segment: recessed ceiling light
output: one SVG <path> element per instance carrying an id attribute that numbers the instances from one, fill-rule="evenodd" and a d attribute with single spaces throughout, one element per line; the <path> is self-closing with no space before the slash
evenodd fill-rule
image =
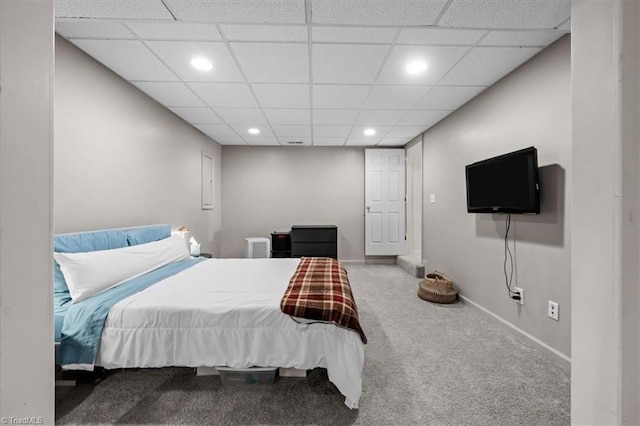
<path id="1" fill-rule="evenodd" d="M 416 60 L 409 63 L 406 68 L 406 72 L 409 74 L 418 74 L 423 72 L 426 71 L 427 67 L 427 63 L 421 60 Z"/>
<path id="2" fill-rule="evenodd" d="M 365 130 L 364 131 L 364 135 L 367 136 L 371 136 L 375 135 L 376 132 L 375 129 L 370 128 Z"/>
<path id="3" fill-rule="evenodd" d="M 249 128 L 248 131 L 250 134 L 255 135 L 259 134 L 260 132 L 260 130 L 256 128 Z"/>
<path id="4" fill-rule="evenodd" d="M 207 59 L 202 57 L 196 57 L 191 60 L 191 65 L 195 68 L 202 71 L 210 71 L 213 67 L 212 63 Z"/>

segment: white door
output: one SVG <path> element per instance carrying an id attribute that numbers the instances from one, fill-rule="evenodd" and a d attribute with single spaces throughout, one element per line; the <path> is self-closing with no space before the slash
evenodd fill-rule
<path id="1" fill-rule="evenodd" d="M 366 149 L 365 155 L 365 255 L 401 255 L 406 253 L 405 216 L 405 149 Z"/>

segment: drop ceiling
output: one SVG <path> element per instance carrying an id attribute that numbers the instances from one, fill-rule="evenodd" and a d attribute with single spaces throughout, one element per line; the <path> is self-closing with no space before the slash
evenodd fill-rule
<path id="1" fill-rule="evenodd" d="M 570 0 L 138 0 L 56 0 L 56 32 L 222 145 L 288 145 L 292 143 L 321 146 L 401 146 L 438 122 L 570 30 Z M 209 71 L 199 71 L 189 64 L 194 57 L 206 57 L 214 67 Z M 417 59 L 428 64 L 425 73 L 407 74 L 406 64 Z M 259 129 L 259 135 L 249 134 L 249 128 Z M 374 129 L 376 134 L 365 136 L 366 129 Z"/>

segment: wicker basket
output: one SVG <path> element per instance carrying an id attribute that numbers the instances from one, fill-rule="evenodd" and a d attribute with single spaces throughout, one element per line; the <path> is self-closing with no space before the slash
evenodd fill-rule
<path id="1" fill-rule="evenodd" d="M 428 274 L 424 280 L 420 282 L 417 294 L 421 298 L 428 301 L 445 304 L 454 302 L 457 299 L 458 291 L 454 289 L 452 280 L 447 277 L 443 274 L 437 271 Z"/>

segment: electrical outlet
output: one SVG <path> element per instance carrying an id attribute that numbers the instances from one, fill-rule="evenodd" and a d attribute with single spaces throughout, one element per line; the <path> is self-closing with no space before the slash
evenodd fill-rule
<path id="1" fill-rule="evenodd" d="M 548 302 L 548 316 L 553 319 L 557 321 L 559 321 L 559 304 L 550 300 Z"/>
<path id="2" fill-rule="evenodd" d="M 515 302 L 521 305 L 524 305 L 524 290 L 521 288 L 517 287 L 513 287 L 513 292 L 515 293 L 519 293 L 520 297 L 519 301 L 514 299 Z"/>

